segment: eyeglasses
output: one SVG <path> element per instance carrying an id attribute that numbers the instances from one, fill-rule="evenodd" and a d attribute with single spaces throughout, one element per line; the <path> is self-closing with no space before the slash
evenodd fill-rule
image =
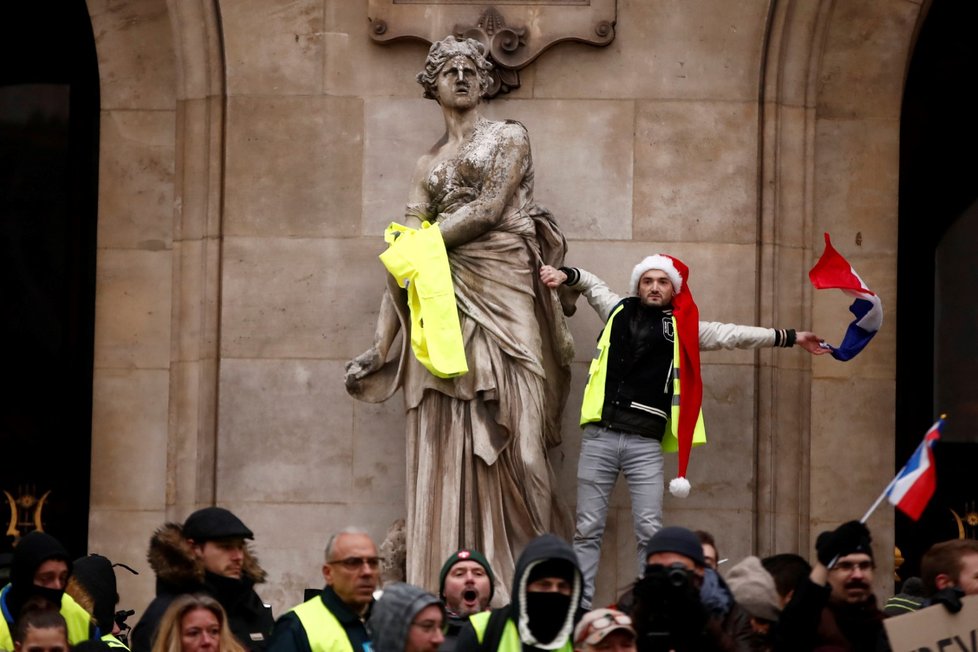
<path id="1" fill-rule="evenodd" d="M 579 642 L 585 640 L 593 634 L 611 628 L 615 628 L 625 626 L 630 628 L 633 623 L 632 619 L 627 615 L 619 613 L 620 614 L 605 614 L 589 623 L 586 629 L 578 638 Z"/>
<path id="2" fill-rule="evenodd" d="M 831 570 L 838 570 L 844 573 L 850 573 L 858 568 L 862 572 L 867 572 L 875 567 L 873 562 L 869 560 L 865 560 L 857 562 L 849 561 L 839 561 L 833 566 Z"/>
<path id="3" fill-rule="evenodd" d="M 339 560 L 327 561 L 326 563 L 331 565 L 336 564 L 340 565 L 347 570 L 352 571 L 357 571 L 364 565 L 368 566 L 371 570 L 378 570 L 380 563 L 384 561 L 384 557 L 349 557 Z"/>

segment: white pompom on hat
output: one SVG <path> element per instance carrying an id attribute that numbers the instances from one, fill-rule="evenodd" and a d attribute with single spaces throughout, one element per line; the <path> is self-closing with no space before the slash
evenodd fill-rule
<path id="1" fill-rule="evenodd" d="M 633 268 L 629 290 L 632 295 L 637 295 L 638 285 L 640 279 L 647 271 L 655 269 L 665 272 L 674 286 L 674 291 L 677 295 L 682 291 L 683 283 L 683 278 L 680 272 L 675 265 L 673 258 L 660 254 L 655 254 L 645 258 Z"/>

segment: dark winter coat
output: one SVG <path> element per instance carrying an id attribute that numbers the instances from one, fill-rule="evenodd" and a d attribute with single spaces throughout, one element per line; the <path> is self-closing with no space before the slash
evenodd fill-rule
<path id="1" fill-rule="evenodd" d="M 131 652 L 151 652 L 161 618 L 173 600 L 180 595 L 191 593 L 206 593 L 220 602 L 228 616 L 228 624 L 232 633 L 246 650 L 264 652 L 274 624 L 271 608 L 264 604 L 252 587 L 265 580 L 266 575 L 249 547 L 245 548 L 241 579 L 228 578 L 205 571 L 202 561 L 195 557 L 191 544 L 182 534 L 181 525 L 174 523 L 167 523 L 153 534 L 150 542 L 148 560 L 156 575 L 156 597 L 145 610 L 136 626 L 132 629 Z"/>

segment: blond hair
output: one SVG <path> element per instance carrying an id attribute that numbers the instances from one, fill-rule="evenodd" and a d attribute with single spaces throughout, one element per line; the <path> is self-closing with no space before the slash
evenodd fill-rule
<path id="1" fill-rule="evenodd" d="M 152 648 L 152 652 L 182 652 L 182 620 L 188 613 L 200 609 L 208 610 L 216 617 L 220 625 L 220 632 L 218 652 L 245 652 L 244 648 L 232 635 L 228 626 L 226 613 L 218 601 L 206 594 L 186 594 L 178 597 L 172 602 L 161 618 L 155 641 Z"/>

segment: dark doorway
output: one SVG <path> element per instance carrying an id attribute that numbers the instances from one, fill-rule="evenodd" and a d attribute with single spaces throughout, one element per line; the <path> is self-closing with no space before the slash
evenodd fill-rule
<path id="1" fill-rule="evenodd" d="M 944 411 L 949 415 L 942 442 L 936 450 L 938 491 L 917 524 L 897 513 L 897 543 L 908 560 L 900 573 L 903 578 L 918 573 L 919 558 L 932 543 L 959 536 L 978 537 L 978 489 L 974 482 L 974 470 L 978 464 L 978 398 L 978 385 L 970 377 L 978 367 L 978 296 L 973 279 L 978 262 L 974 207 L 978 194 L 978 96 L 978 3 L 953 0 L 934 0 L 915 46 L 906 82 L 901 125 L 901 158 L 898 269 L 896 454 L 898 466 L 906 461 L 931 423 Z"/>
<path id="2" fill-rule="evenodd" d="M 5 4 L 0 30 L 0 272 L 2 311 L 0 337 L 5 345 L 3 364 L 5 381 L 0 406 L 0 488 L 1 552 L 12 549 L 11 527 L 23 535 L 34 529 L 38 506 L 43 529 L 62 541 L 72 555 L 85 554 L 87 542 L 91 449 L 91 421 L 98 159 L 99 87 L 97 60 L 91 23 L 84 0 L 34 0 Z"/>

